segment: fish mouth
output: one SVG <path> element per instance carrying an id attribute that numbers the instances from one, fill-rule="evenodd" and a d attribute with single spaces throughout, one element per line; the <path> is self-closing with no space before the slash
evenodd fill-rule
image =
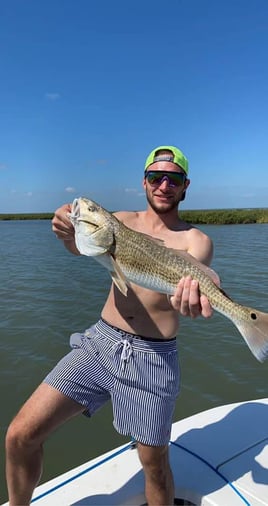
<path id="1" fill-rule="evenodd" d="M 80 199 L 77 198 L 73 200 L 72 209 L 70 216 L 73 223 L 74 224 L 80 224 L 82 223 L 86 225 L 91 227 L 93 229 L 90 233 L 93 235 L 98 229 L 99 227 L 89 219 L 82 214 L 81 211 Z"/>
<path id="2" fill-rule="evenodd" d="M 86 226 L 90 226 L 93 230 L 90 231 L 90 235 L 94 235 L 99 229 L 100 227 L 94 223 L 93 223 L 88 220 L 82 218 L 78 218 L 77 221 L 78 223 L 82 223 L 88 225 Z"/>
<path id="3" fill-rule="evenodd" d="M 80 206 L 79 199 L 77 198 L 75 198 L 72 205 L 71 215 L 74 220 L 78 220 L 80 217 Z"/>

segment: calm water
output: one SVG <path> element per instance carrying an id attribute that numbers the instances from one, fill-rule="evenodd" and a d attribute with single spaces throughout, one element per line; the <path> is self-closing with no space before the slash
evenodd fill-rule
<path id="1" fill-rule="evenodd" d="M 4 473 L 4 435 L 9 422 L 24 401 L 62 355 L 69 351 L 68 344 L 69 334 L 87 327 L 98 318 L 110 284 L 109 274 L 92 259 L 71 256 L 52 233 L 49 221 L 0 222 L 1 245 L 0 252 L 1 297 L 0 345 L 1 349 L 0 362 L 1 380 L 0 384 L 1 428 L 0 503 L 6 500 Z M 268 396 L 268 363 L 260 364 L 252 355 L 232 323 L 222 316 L 215 313 L 212 319 L 191 321 L 185 318 L 182 322 L 182 329 L 178 342 L 181 358 L 182 380 L 181 394 L 177 402 L 175 420 L 221 404 Z M 268 225 L 210 226 L 202 227 L 213 239 L 215 247 L 214 269 L 220 274 L 223 288 L 237 301 L 268 312 Z M 56 432 L 46 444 L 43 480 L 48 479 L 124 442 L 129 439 L 120 436 L 113 430 L 111 409 L 108 405 L 90 421 L 81 415 Z"/>

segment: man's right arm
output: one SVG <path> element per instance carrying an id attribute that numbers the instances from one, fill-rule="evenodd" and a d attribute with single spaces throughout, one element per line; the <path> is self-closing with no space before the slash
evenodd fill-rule
<path id="1" fill-rule="evenodd" d="M 57 238 L 62 240 L 66 248 L 72 253 L 76 255 L 81 255 L 75 245 L 74 228 L 68 216 L 71 211 L 71 204 L 65 204 L 55 211 L 54 216 L 52 220 L 52 229 L 55 234 Z"/>

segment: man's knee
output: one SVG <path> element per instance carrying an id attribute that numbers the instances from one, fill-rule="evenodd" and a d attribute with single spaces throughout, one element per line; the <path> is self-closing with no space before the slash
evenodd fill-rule
<path id="1" fill-rule="evenodd" d="M 29 447 L 33 446 L 35 443 L 35 439 L 34 432 L 30 430 L 29 425 L 24 423 L 20 420 L 18 415 L 10 424 L 7 431 L 5 441 L 7 451 L 12 452 L 12 450 L 18 451 L 22 448 Z"/>
<path id="2" fill-rule="evenodd" d="M 147 446 L 140 443 L 138 443 L 138 451 L 139 457 L 145 473 L 148 472 L 152 475 L 158 476 L 161 474 L 165 474 L 169 467 L 169 453 L 168 446 L 154 447 Z"/>

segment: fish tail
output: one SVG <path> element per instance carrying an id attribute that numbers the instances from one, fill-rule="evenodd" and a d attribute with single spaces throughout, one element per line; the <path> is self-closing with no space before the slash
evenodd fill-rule
<path id="1" fill-rule="evenodd" d="M 260 362 L 264 362 L 264 361 L 268 356 L 268 314 L 255 310 L 256 309 L 247 308 L 248 312 L 248 318 L 236 320 L 233 320 L 233 322 L 236 326 L 245 340 L 250 349 L 253 354 Z"/>

